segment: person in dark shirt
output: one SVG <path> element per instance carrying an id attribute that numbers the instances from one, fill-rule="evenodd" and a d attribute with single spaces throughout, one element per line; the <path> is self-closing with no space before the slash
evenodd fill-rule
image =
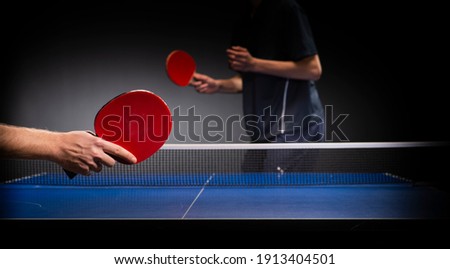
<path id="1" fill-rule="evenodd" d="M 230 68 L 238 73 L 235 77 L 224 79 L 216 79 L 204 74 L 196 73 L 191 84 L 199 93 L 213 93 L 222 92 L 243 94 L 244 116 L 244 123 L 251 142 L 257 143 L 278 142 L 317 142 L 322 141 L 324 134 L 323 128 L 324 122 L 323 107 L 314 82 L 321 78 L 322 68 L 307 16 L 296 0 L 250 0 L 244 2 L 243 12 L 237 21 L 234 29 L 230 47 L 227 51 Z"/>

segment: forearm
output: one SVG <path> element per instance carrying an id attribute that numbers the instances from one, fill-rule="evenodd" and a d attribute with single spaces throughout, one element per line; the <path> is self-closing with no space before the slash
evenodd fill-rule
<path id="1" fill-rule="evenodd" d="M 49 131 L 20 127 L 4 125 L 0 125 L 0 157 L 5 158 L 39 159 L 50 159 L 52 155 L 51 151 L 55 148 L 47 146 L 57 138 L 57 134 Z"/>
<path id="2" fill-rule="evenodd" d="M 294 61 L 282 61 L 268 60 L 256 58 L 253 58 L 253 62 L 252 67 L 250 71 L 274 76 L 283 77 L 291 79 L 304 80 L 309 80 L 316 81 L 320 79 L 322 72 L 320 61 L 318 55 L 315 55 L 296 62 Z"/>
<path id="3" fill-rule="evenodd" d="M 242 79 L 240 75 L 239 75 L 226 79 L 219 79 L 217 80 L 219 87 L 219 92 L 226 93 L 237 93 L 242 92 Z"/>
<path id="4" fill-rule="evenodd" d="M 116 163 L 112 156 L 125 163 L 133 164 L 137 162 L 136 157 L 125 149 L 119 146 L 92 135 L 85 131 L 58 132 L 54 132 L 38 129 L 27 128 L 0 124 L 0 158 L 35 159 L 40 159 L 52 161 L 57 163 L 68 171 L 79 173 L 85 175 L 89 175 L 91 171 L 100 172 L 103 164 L 111 167 Z"/>

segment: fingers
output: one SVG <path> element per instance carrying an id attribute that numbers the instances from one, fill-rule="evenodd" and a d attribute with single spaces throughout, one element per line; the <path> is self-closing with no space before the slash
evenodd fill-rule
<path id="1" fill-rule="evenodd" d="M 80 163 L 73 167 L 68 168 L 67 170 L 86 176 L 90 176 L 92 172 L 98 173 L 103 170 L 103 165 L 106 165 L 108 167 L 112 167 L 116 164 L 116 160 L 112 157 L 105 153 L 107 150 L 116 154 L 117 154 L 117 158 L 121 160 L 121 162 L 131 164 L 136 162 L 136 158 L 130 153 L 122 148 L 111 143 L 106 141 L 104 151 L 99 150 L 101 153 L 96 154 L 92 154 L 92 158 L 86 158 Z"/>
<path id="2" fill-rule="evenodd" d="M 196 73 L 195 73 L 193 77 L 194 78 L 192 82 L 189 84 L 192 86 L 198 91 L 199 89 L 203 88 L 209 78 L 208 76 L 202 74 Z"/>
<path id="3" fill-rule="evenodd" d="M 103 151 L 108 154 L 119 160 L 123 163 L 131 164 L 135 164 L 137 161 L 136 157 L 131 153 L 122 147 L 119 146 L 107 141 L 103 140 Z M 110 157 L 105 154 L 105 155 L 101 157 L 101 161 L 107 165 L 114 165 L 115 161 L 113 160 L 111 161 L 112 158 Z"/>
<path id="4" fill-rule="evenodd" d="M 85 176 L 89 176 L 90 174 L 90 168 L 88 165 L 84 164 L 69 164 L 67 165 L 61 165 L 65 170 L 78 174 L 84 175 Z"/>
<path id="5" fill-rule="evenodd" d="M 197 92 L 202 93 L 208 93 L 209 91 L 209 84 L 205 83 L 202 84 L 195 88 Z"/>
<path id="6" fill-rule="evenodd" d="M 201 81 L 193 81 L 189 84 L 192 86 L 195 88 L 196 88 L 202 85 L 203 82 Z"/>
<path id="7" fill-rule="evenodd" d="M 101 172 L 103 167 L 102 163 L 98 160 L 91 162 L 88 163 L 89 170 L 89 174 L 92 171 L 97 173 Z"/>
<path id="8" fill-rule="evenodd" d="M 249 57 L 250 54 L 246 48 L 239 47 L 235 46 L 234 45 L 231 49 L 227 49 L 227 54 L 230 59 L 244 59 L 248 57 Z"/>
<path id="9" fill-rule="evenodd" d="M 193 77 L 194 78 L 194 82 L 192 83 L 199 83 L 197 82 L 201 83 L 206 81 L 210 79 L 210 77 L 199 73 L 195 73 Z"/>
<path id="10" fill-rule="evenodd" d="M 103 165 L 100 163 L 96 163 L 96 165 L 95 166 L 91 166 L 90 169 L 90 170 L 95 172 L 98 173 L 102 171 Z"/>
<path id="11" fill-rule="evenodd" d="M 86 159 L 81 159 L 77 161 L 66 163 L 61 163 L 61 166 L 66 170 L 74 173 L 79 174 L 86 176 L 90 176 L 92 171 L 98 173 L 102 171 L 103 167 L 102 160 L 101 162 L 100 158 L 95 158 L 91 159 L 85 158 Z"/>
<path id="12" fill-rule="evenodd" d="M 191 87 L 192 85 L 198 93 L 205 93 L 207 94 L 216 92 L 218 87 L 217 84 L 216 80 L 206 75 L 204 75 L 199 73 L 195 73 L 194 76 L 195 81 L 191 83 Z"/>
<path id="13" fill-rule="evenodd" d="M 229 66 L 232 70 L 237 71 L 247 71 L 247 64 L 246 62 L 236 61 L 230 60 L 229 62 Z"/>
<path id="14" fill-rule="evenodd" d="M 239 72 L 242 71 L 249 71 L 251 60 L 252 62 L 252 57 L 248 50 L 245 48 L 237 46 L 234 46 L 229 49 L 227 49 L 227 54 L 228 58 L 229 66 L 231 69 Z"/>
<path id="15" fill-rule="evenodd" d="M 197 88 L 197 92 L 202 93 L 207 93 L 205 94 L 209 93 L 211 93 L 215 92 L 206 85 L 202 87 L 201 86 L 198 90 Z"/>
<path id="16" fill-rule="evenodd" d="M 100 162 L 104 164 L 108 167 L 112 167 L 114 166 L 116 162 L 114 158 L 109 155 L 105 153 L 104 153 L 99 157 L 97 157 L 97 162 Z"/>
<path id="17" fill-rule="evenodd" d="M 248 54 L 248 49 L 244 48 L 245 47 L 236 46 L 232 46 L 231 49 L 228 50 L 239 52 L 247 52 Z"/>

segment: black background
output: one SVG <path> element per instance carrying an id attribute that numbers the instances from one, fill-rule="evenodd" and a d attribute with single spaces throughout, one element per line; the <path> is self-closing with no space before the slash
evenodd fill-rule
<path id="1" fill-rule="evenodd" d="M 350 141 L 401 141 L 448 140 L 444 130 L 447 116 L 447 102 L 445 96 L 447 90 L 446 67 L 448 57 L 444 8 L 439 4 L 430 2 L 414 4 L 397 4 L 373 1 L 357 3 L 338 2 L 326 3 L 315 1 L 300 1 L 310 19 L 325 73 L 317 85 L 324 105 L 333 105 L 335 114 L 350 114 L 349 118 L 342 126 Z M 135 43 L 155 44 L 160 51 L 175 44 L 180 47 L 184 47 L 201 59 L 214 56 L 219 59 L 202 70 L 223 70 L 227 69 L 225 54 L 219 55 L 228 47 L 232 22 L 240 1 L 168 1 L 156 2 L 116 1 L 100 4 L 84 4 L 77 2 L 58 4 L 7 4 L 3 10 L 2 23 L 3 71 L 2 82 L 1 121 L 14 123 L 11 118 L 21 112 L 14 109 L 10 98 L 22 94 L 14 91 L 13 82 L 21 79 L 18 71 L 34 58 L 41 60 L 52 53 L 45 50 L 46 46 L 60 42 L 68 55 L 72 53 L 77 56 L 93 51 L 98 53 L 105 44 L 129 55 L 138 54 L 146 49 L 141 47 L 137 48 Z M 175 92 L 172 96 L 165 96 L 170 102 L 177 97 Z M 156 46 L 147 50 L 159 51 Z M 49 99 L 49 103 L 55 103 L 59 101 Z"/>

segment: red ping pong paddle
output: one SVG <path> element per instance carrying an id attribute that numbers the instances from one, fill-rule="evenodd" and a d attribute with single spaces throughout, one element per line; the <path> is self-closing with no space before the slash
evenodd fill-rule
<path id="1" fill-rule="evenodd" d="M 192 79 L 196 70 L 196 64 L 194 59 L 191 55 L 184 51 L 180 50 L 175 50 L 169 54 L 166 60 L 166 71 L 168 76 L 172 82 L 179 86 L 183 87 L 188 86 Z"/>
<path id="2" fill-rule="evenodd" d="M 124 148 L 133 154 L 137 159 L 137 163 L 144 161 L 158 151 L 168 139 L 172 128 L 172 119 L 170 110 L 164 100 L 152 92 L 144 90 L 133 90 L 122 94 L 112 99 L 99 110 L 94 121 L 95 134 L 105 140 L 111 142 Z M 66 171 L 66 173 L 71 179 L 77 175 L 72 172 Z M 120 162 L 122 161 L 116 158 Z"/>

